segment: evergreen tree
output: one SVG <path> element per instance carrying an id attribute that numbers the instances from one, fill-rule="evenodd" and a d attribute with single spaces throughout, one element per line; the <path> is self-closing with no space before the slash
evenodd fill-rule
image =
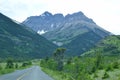
<path id="1" fill-rule="evenodd" d="M 18 68 L 18 64 L 16 62 L 15 67 L 16 68 Z"/>
<path id="2" fill-rule="evenodd" d="M 57 63 L 57 70 L 61 71 L 62 69 L 63 71 L 63 65 L 64 53 L 66 49 L 64 48 L 60 48 L 56 49 L 56 50 L 53 55 L 54 55 L 54 59 Z"/>
<path id="3" fill-rule="evenodd" d="M 7 61 L 6 68 L 14 68 L 14 66 L 13 59 L 8 59 Z"/>

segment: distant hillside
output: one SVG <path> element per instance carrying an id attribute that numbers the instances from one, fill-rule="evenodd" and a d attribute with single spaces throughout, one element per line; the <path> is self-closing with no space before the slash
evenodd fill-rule
<path id="1" fill-rule="evenodd" d="M 50 56 L 51 54 L 57 46 L 52 43 L 43 37 L 39 35 L 35 32 L 28 28 L 23 25 L 20 25 L 15 22 L 9 18 L 0 13 L 0 59 L 7 59 L 5 58 L 11 57 L 15 59 L 26 59 L 37 58 L 41 58 L 46 56 Z"/>
<path id="2" fill-rule="evenodd" d="M 112 56 L 116 55 L 120 55 L 120 35 L 115 35 L 117 36 L 110 36 L 104 39 L 97 45 L 96 46 L 96 47 L 85 53 L 82 55 L 87 55 L 92 56 L 97 53 L 99 53 L 103 55 L 112 55 Z"/>
<path id="3" fill-rule="evenodd" d="M 103 37 L 99 36 L 93 32 L 88 32 L 82 35 L 80 35 L 76 37 L 69 43 L 65 45 L 62 46 L 66 48 L 67 48 L 67 53 L 66 51 L 67 55 L 72 56 L 80 55 L 80 54 L 85 52 L 89 50 L 90 49 L 95 46 L 95 44 L 101 40 L 102 38 Z"/>

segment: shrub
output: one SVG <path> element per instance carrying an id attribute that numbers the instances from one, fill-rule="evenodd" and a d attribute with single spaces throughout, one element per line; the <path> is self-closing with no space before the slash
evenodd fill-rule
<path id="1" fill-rule="evenodd" d="M 104 70 L 107 71 L 113 71 L 113 69 L 111 65 L 110 65 Z"/>
<path id="2" fill-rule="evenodd" d="M 99 77 L 98 76 L 95 72 L 94 77 L 95 78 Z"/>
<path id="3" fill-rule="evenodd" d="M 0 64 L 0 70 L 2 70 L 2 66 Z"/>
<path id="4" fill-rule="evenodd" d="M 114 62 L 113 64 L 113 68 L 118 69 L 119 67 L 119 63 L 118 62 Z"/>
<path id="5" fill-rule="evenodd" d="M 96 71 L 96 67 L 94 65 L 91 71 L 91 73 L 97 72 Z"/>
<path id="6" fill-rule="evenodd" d="M 22 67 L 26 67 L 28 64 L 29 63 L 26 62 L 22 63 Z"/>
<path id="7" fill-rule="evenodd" d="M 100 70 L 104 69 L 104 67 L 101 63 L 98 68 Z"/>
<path id="8" fill-rule="evenodd" d="M 7 61 L 6 68 L 14 68 L 13 59 L 8 59 Z"/>
<path id="9" fill-rule="evenodd" d="M 103 79 L 105 79 L 109 77 L 109 74 L 106 72 L 105 72 L 102 78 Z"/>
<path id="10" fill-rule="evenodd" d="M 16 62 L 15 67 L 16 68 L 18 68 L 18 64 Z"/>

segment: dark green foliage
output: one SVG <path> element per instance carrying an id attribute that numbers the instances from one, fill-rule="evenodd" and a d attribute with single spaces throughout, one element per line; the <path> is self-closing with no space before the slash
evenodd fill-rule
<path id="1" fill-rule="evenodd" d="M 5 59 L 4 60 L 8 58 L 9 57 L 14 58 L 16 60 L 23 60 L 38 58 L 42 58 L 48 56 L 50 56 L 51 55 L 53 51 L 57 46 L 53 44 L 47 40 L 43 37 L 39 35 L 35 32 L 23 25 L 18 24 L 16 23 L 12 20 L 5 16 L 0 13 L 0 60 L 3 59 L 1 60 Z"/>
<path id="2" fill-rule="evenodd" d="M 103 79 L 109 78 L 109 74 L 106 72 L 105 72 L 102 78 Z"/>
<path id="3" fill-rule="evenodd" d="M 0 63 L 0 70 L 2 70 L 2 67 Z"/>
<path id="4" fill-rule="evenodd" d="M 45 61 L 47 60 L 41 60 L 40 65 L 42 67 L 48 68 L 52 70 L 57 70 L 57 64 L 53 59 L 49 58 L 49 60 Z"/>
<path id="5" fill-rule="evenodd" d="M 96 57 L 94 57 L 95 60 L 91 69 L 91 71 L 89 71 L 89 74 L 95 73 L 98 69 L 103 69 L 103 63 L 102 65 L 103 59 L 103 58 L 101 54 L 97 53 Z"/>
<path id="6" fill-rule="evenodd" d="M 61 71 L 63 69 L 63 65 L 64 53 L 66 49 L 64 48 L 60 48 L 56 49 L 56 50 L 53 55 L 54 55 L 54 59 L 57 63 L 57 70 Z"/>
<path id="7" fill-rule="evenodd" d="M 107 71 L 113 71 L 113 69 L 111 65 L 110 65 L 104 70 Z"/>
<path id="8" fill-rule="evenodd" d="M 98 77 L 97 73 L 94 73 L 94 78 Z"/>
<path id="9" fill-rule="evenodd" d="M 32 62 L 30 61 L 28 61 L 28 65 L 32 65 Z"/>
<path id="10" fill-rule="evenodd" d="M 16 68 L 18 68 L 18 64 L 16 62 L 15 67 Z"/>
<path id="11" fill-rule="evenodd" d="M 8 59 L 6 64 L 6 68 L 14 68 L 14 66 L 13 59 Z"/>
<path id="12" fill-rule="evenodd" d="M 77 78 L 74 80 L 92 80 L 90 76 L 89 75 L 85 73 L 80 73 L 82 74 L 79 74 Z"/>
<path id="13" fill-rule="evenodd" d="M 45 59 L 46 63 L 49 59 L 49 57 L 46 57 Z"/>
<path id="14" fill-rule="evenodd" d="M 24 67 L 32 65 L 32 62 L 30 61 L 26 62 L 24 62 L 22 63 L 22 67 Z"/>
<path id="15" fill-rule="evenodd" d="M 26 67 L 28 64 L 29 63 L 24 63 L 26 62 L 22 63 L 22 67 Z"/>
<path id="16" fill-rule="evenodd" d="M 96 72 L 97 69 L 94 65 L 91 71 L 92 72 L 88 72 L 91 74 Z"/>
<path id="17" fill-rule="evenodd" d="M 119 67 L 119 63 L 117 62 L 115 62 L 112 64 L 113 68 L 118 69 Z"/>
<path id="18" fill-rule="evenodd" d="M 70 58 L 67 60 L 67 64 L 71 64 L 72 62 L 72 58 Z"/>
<path id="19" fill-rule="evenodd" d="M 100 64 L 102 63 L 102 59 L 103 59 L 102 55 L 99 53 L 97 53 L 95 64 L 96 68 L 101 68 Z"/>

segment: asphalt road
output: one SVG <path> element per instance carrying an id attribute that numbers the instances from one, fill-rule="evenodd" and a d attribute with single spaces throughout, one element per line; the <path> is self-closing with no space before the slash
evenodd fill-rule
<path id="1" fill-rule="evenodd" d="M 0 76 L 0 80 L 53 80 L 53 79 L 41 70 L 39 66 L 33 66 L 33 67 L 26 69 L 22 70 L 18 70 L 12 73 L 7 74 Z"/>

